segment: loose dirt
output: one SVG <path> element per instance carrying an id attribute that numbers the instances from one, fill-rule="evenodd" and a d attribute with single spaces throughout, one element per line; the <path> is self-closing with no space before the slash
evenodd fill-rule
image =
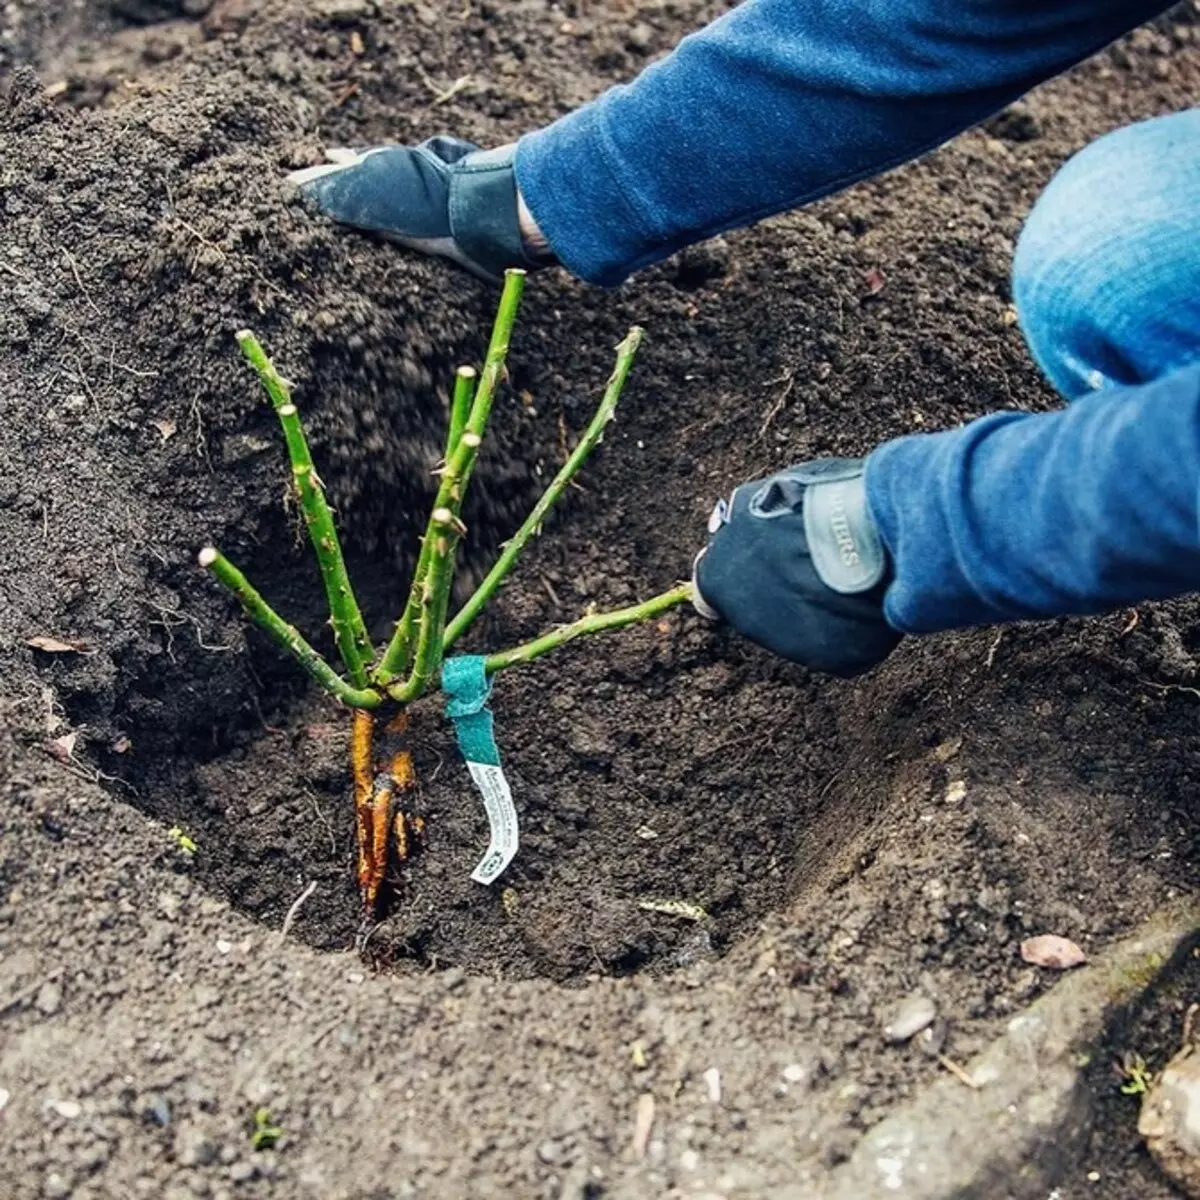
<path id="1" fill-rule="evenodd" d="M 867 681 L 819 681 L 683 614 L 506 674 L 495 688 L 496 727 L 523 821 L 523 851 L 499 889 L 470 883 L 486 824 L 435 703 L 416 714 L 428 842 L 359 963 L 343 722 L 193 566 L 196 548 L 215 539 L 301 629 L 321 634 L 321 588 L 283 496 L 284 461 L 271 414 L 237 356 L 232 331 L 252 326 L 294 384 L 377 636 L 398 612 L 438 454 L 452 369 L 479 356 L 495 294 L 460 273 L 329 226 L 280 185 L 285 169 L 318 160 L 322 147 L 454 133 L 494 145 L 573 107 L 721 10 L 711 3 L 455 5 L 223 1 L 201 17 L 122 29 L 130 10 L 11 4 L 0 19 L 1 68 L 15 63 L 0 120 L 0 397 L 0 666 L 4 681 L 0 1102 L 12 1196 L 766 1195 L 783 1182 L 818 1181 L 889 1108 L 942 1068 L 916 1048 L 885 1047 L 878 1032 L 890 1006 L 916 987 L 936 997 L 953 1058 L 966 1058 L 1051 980 L 1019 961 L 1021 937 L 1052 930 L 1096 950 L 1195 882 L 1199 605 L 1189 601 L 1100 618 L 913 642 Z M 1053 406 L 1010 318 L 1007 267 L 1024 212 L 1063 158 L 1108 128 L 1185 105 L 1200 85 L 1195 26 L 1185 12 L 1137 34 L 936 155 L 844 195 L 685 255 L 608 294 L 551 274 L 532 280 L 470 510 L 467 585 L 516 525 L 592 411 L 620 335 L 635 320 L 649 331 L 617 426 L 471 641 L 499 649 L 582 612 L 651 594 L 686 574 L 712 500 L 738 481 L 812 454 L 864 452 L 886 437 L 953 424 L 998 407 Z M 1169 1195 L 1110 1120 L 1097 1138 L 1097 1161 L 1144 1196 Z M 286 1129 L 278 1148 L 253 1154 L 244 1123 L 263 1103 Z M 629 1153 L 641 1093 L 656 1096 L 656 1123 L 643 1157 Z M 702 924 L 643 910 L 647 896 L 703 905 Z M 277 945 L 284 913 L 313 880 L 291 938 Z M 28 646 L 39 635 L 79 643 L 79 653 L 48 654 Z M 166 833 L 175 826 L 197 843 L 187 856 Z"/>

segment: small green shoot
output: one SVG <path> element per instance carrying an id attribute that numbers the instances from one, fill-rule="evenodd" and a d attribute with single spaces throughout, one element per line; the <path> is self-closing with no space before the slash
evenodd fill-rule
<path id="1" fill-rule="evenodd" d="M 253 1129 L 251 1133 L 251 1143 L 253 1150 L 260 1151 L 272 1148 L 283 1135 L 284 1131 L 281 1127 L 272 1123 L 270 1111 L 263 1106 L 255 1110 L 253 1118 Z"/>
<path id="2" fill-rule="evenodd" d="M 1125 1052 L 1118 1066 L 1118 1070 L 1124 1081 L 1120 1086 L 1121 1094 L 1129 1096 L 1140 1096 L 1146 1094 L 1153 1080 L 1153 1075 L 1142 1056 L 1135 1052 Z"/>
<path id="3" fill-rule="evenodd" d="M 191 837 L 181 828 L 177 826 L 173 826 L 167 831 L 167 835 L 183 855 L 190 857 L 194 856 L 198 850 L 198 846 L 195 840 Z"/>

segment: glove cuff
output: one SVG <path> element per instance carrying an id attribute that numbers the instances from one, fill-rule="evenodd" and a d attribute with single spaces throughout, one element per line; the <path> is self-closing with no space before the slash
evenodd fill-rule
<path id="1" fill-rule="evenodd" d="M 495 149 L 471 152 L 454 164 L 449 177 L 448 214 L 452 237 L 460 250 L 479 270 L 499 280 L 507 268 L 535 269 L 545 264 L 534 260 L 525 251 L 519 224 L 517 187 L 514 169 L 515 145 Z"/>

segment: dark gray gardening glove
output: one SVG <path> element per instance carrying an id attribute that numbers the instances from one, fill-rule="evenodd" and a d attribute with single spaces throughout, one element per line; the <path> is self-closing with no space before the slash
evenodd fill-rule
<path id="1" fill-rule="evenodd" d="M 863 476 L 864 460 L 827 459 L 799 465 L 736 489 L 728 501 L 719 501 L 709 519 L 709 543 L 697 558 L 694 570 L 695 606 L 705 617 L 723 619 L 745 636 L 777 654 L 818 671 L 848 677 L 870 670 L 887 656 L 902 637 L 883 618 L 883 597 L 891 576 L 891 564 L 867 506 Z"/>
<path id="2" fill-rule="evenodd" d="M 533 270 L 554 260 L 549 256 L 532 258 L 523 243 L 519 224 L 517 190 L 513 165 L 515 145 L 486 151 L 459 139 L 436 136 L 416 147 L 382 146 L 363 151 L 329 150 L 330 163 L 292 172 L 288 178 L 333 219 L 347 225 L 376 232 L 407 247 L 426 253 L 446 256 L 486 280 L 498 283 L 507 267 Z"/>

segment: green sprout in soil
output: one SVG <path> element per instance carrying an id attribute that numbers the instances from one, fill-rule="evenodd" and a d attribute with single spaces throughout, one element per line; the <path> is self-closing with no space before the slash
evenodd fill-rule
<path id="1" fill-rule="evenodd" d="M 266 1107 L 260 1107 L 253 1113 L 253 1126 L 250 1137 L 252 1149 L 258 1151 L 273 1148 L 283 1135 L 284 1131 L 281 1127 L 273 1123 L 270 1112 Z"/>
<path id="2" fill-rule="evenodd" d="M 372 643 L 344 563 L 338 533 L 289 388 L 251 332 L 236 335 L 242 353 L 258 375 L 279 418 L 291 464 L 293 486 L 321 570 L 335 643 L 345 671 L 340 673 L 294 627 L 281 618 L 234 564 L 211 545 L 200 552 L 199 561 L 239 600 L 246 613 L 327 692 L 352 712 L 351 764 L 356 820 L 356 875 L 366 915 L 378 910 L 390 863 L 403 864 L 422 831 L 421 819 L 404 812 L 404 797 L 416 788 L 416 776 L 407 740 L 409 705 L 438 688 L 444 656 L 482 613 L 556 503 L 597 446 L 613 417 L 643 333 L 635 326 L 617 347 L 616 363 L 599 406 L 575 448 L 471 597 L 452 618 L 448 612 L 458 546 L 466 530 L 461 514 L 498 387 L 504 377 L 509 344 L 524 285 L 524 271 L 508 271 L 482 372 L 463 366 L 456 375 L 439 486 L 424 533 L 410 591 L 389 643 L 381 649 Z M 572 623 L 553 628 L 530 642 L 485 656 L 485 670 L 490 675 L 533 660 L 580 637 L 650 620 L 691 598 L 691 584 L 683 583 L 644 602 L 610 612 L 591 612 Z"/>
<path id="3" fill-rule="evenodd" d="M 174 826 L 167 831 L 167 835 L 184 856 L 192 857 L 197 853 L 198 846 L 194 839 L 178 826 Z"/>
<path id="4" fill-rule="evenodd" d="M 1131 1096 L 1140 1096 L 1146 1093 L 1153 1081 L 1154 1074 L 1148 1067 L 1143 1057 L 1135 1052 L 1125 1052 L 1118 1064 L 1118 1072 L 1123 1080 L 1120 1089 L 1121 1094 Z"/>

